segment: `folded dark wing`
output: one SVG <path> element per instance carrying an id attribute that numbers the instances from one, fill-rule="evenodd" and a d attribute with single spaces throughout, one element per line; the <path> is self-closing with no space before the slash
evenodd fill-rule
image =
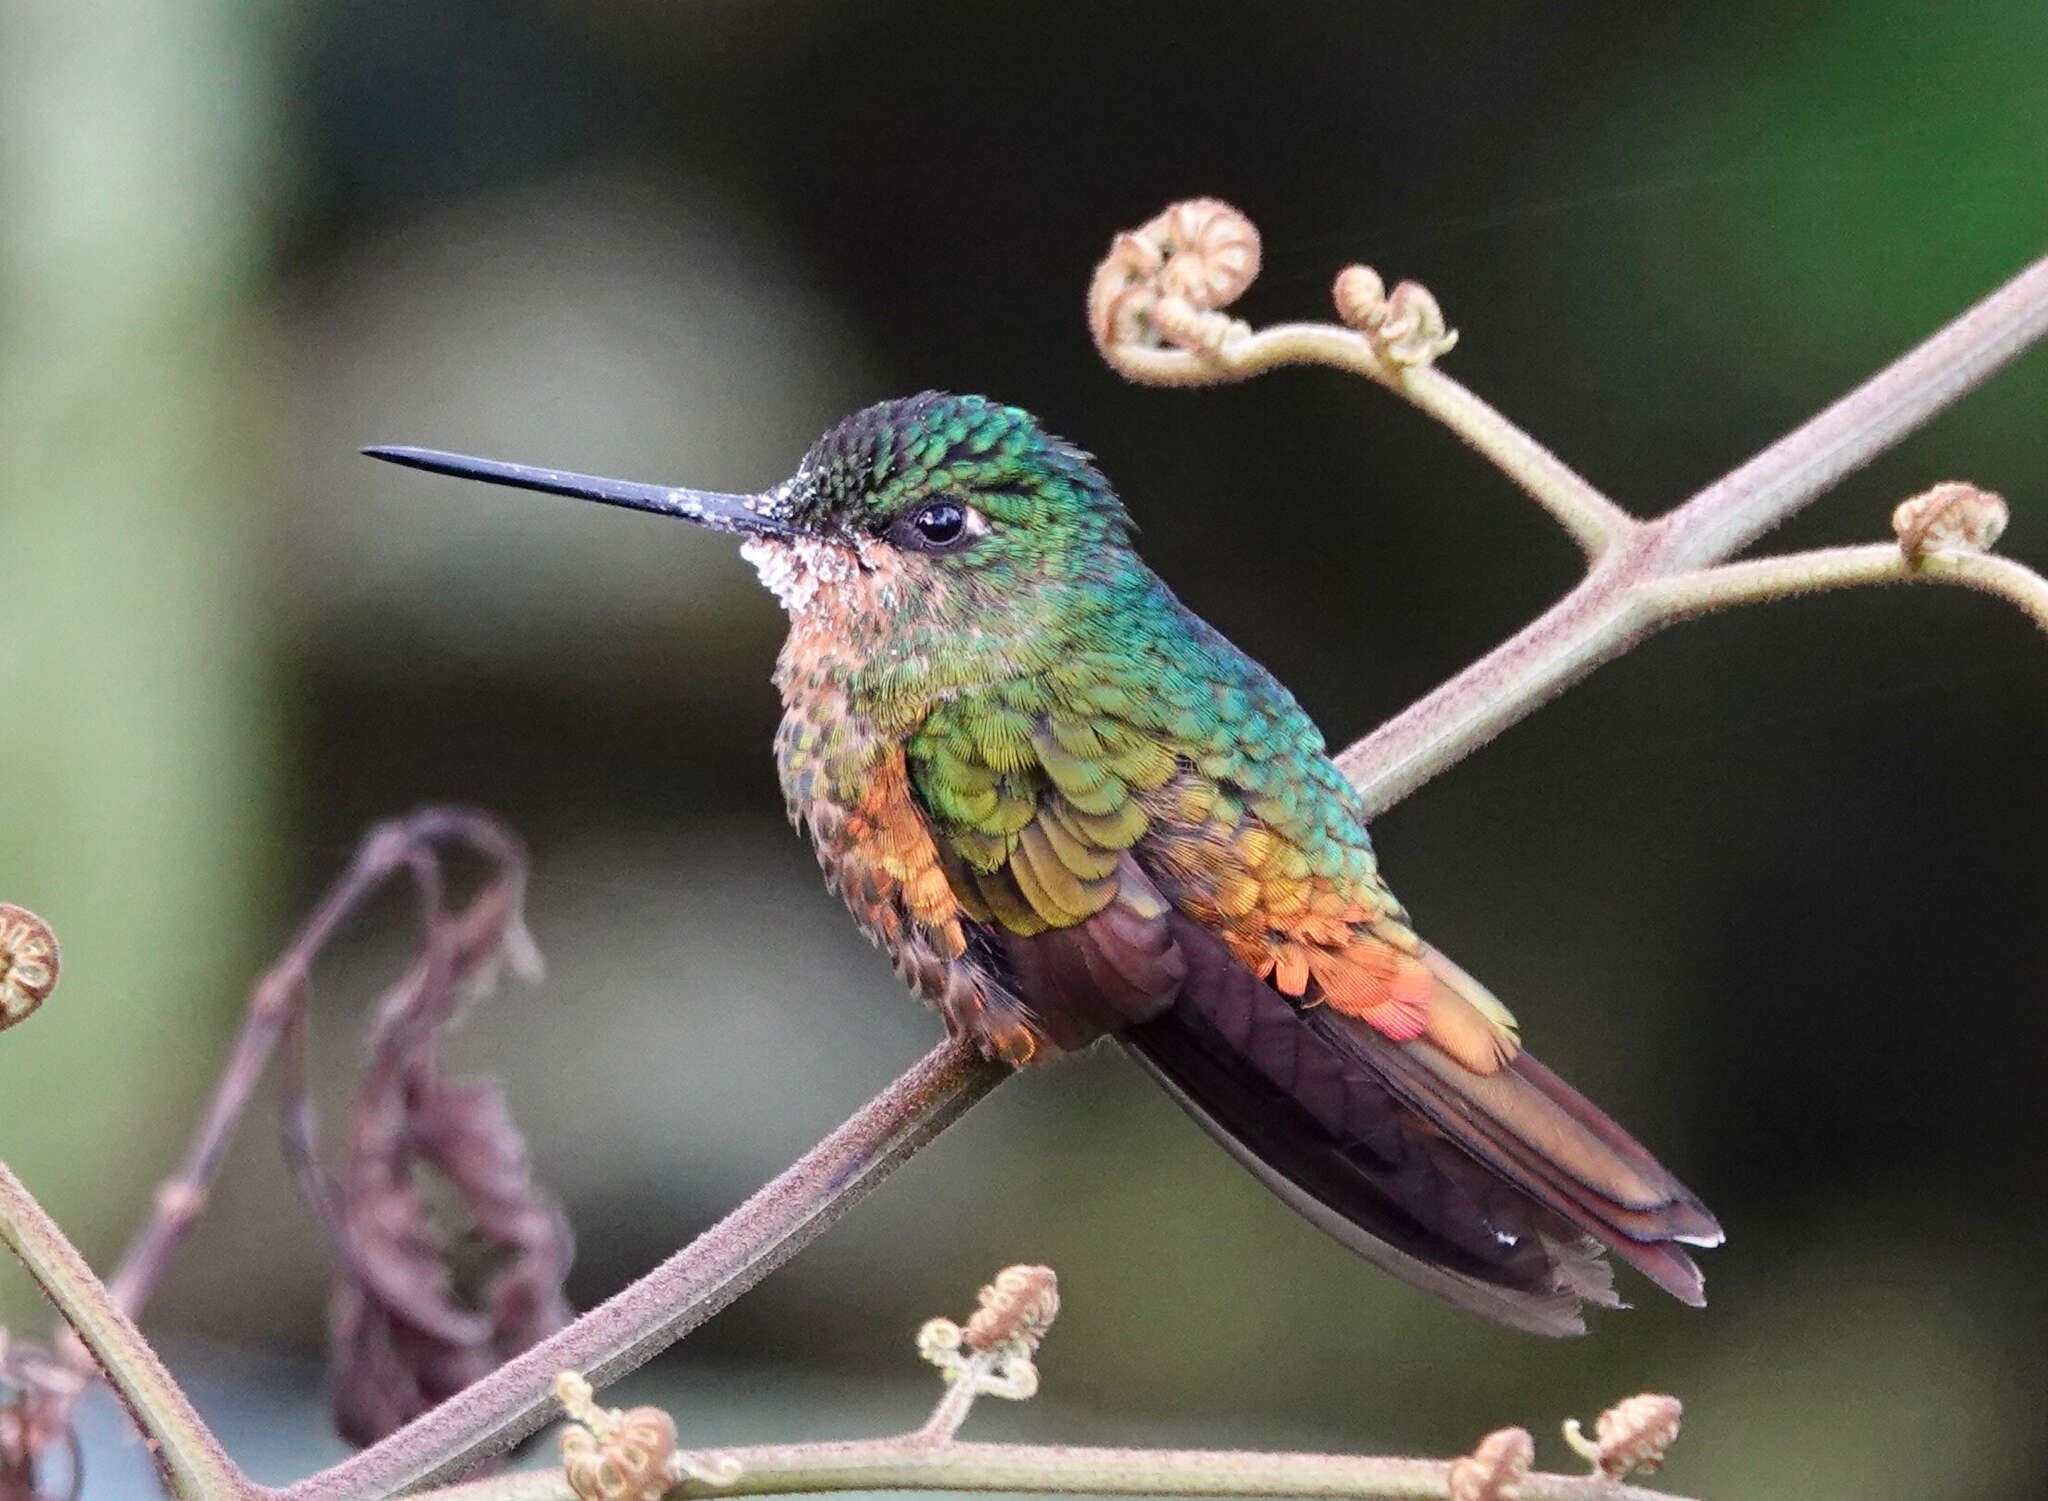
<path id="1" fill-rule="evenodd" d="M 1246 970 L 1204 929 L 1176 912 L 1169 925 L 1187 971 L 1174 1005 L 1119 1038 L 1196 1120 L 1297 1211 L 1370 1261 L 1409 1282 L 1499 1322 L 1549 1335 L 1582 1332 L 1581 1304 L 1618 1305 L 1601 1245 L 1605 1243 L 1685 1301 L 1699 1302 L 1699 1276 L 1673 1238 L 1719 1236 L 1710 1216 L 1626 1134 L 1527 1055 L 1483 1081 L 1422 1042 L 1399 1044 L 1322 1006 L 1301 1010 Z M 1465 1087 L 1481 1080 L 1477 1100 Z"/>

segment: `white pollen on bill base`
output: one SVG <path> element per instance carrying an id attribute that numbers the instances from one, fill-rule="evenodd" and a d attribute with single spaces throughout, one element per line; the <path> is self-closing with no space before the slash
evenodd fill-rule
<path id="1" fill-rule="evenodd" d="M 741 546 L 741 555 L 754 565 L 762 583 L 773 594 L 791 617 L 799 617 L 821 604 L 820 590 L 849 582 L 859 570 L 855 555 L 844 546 L 812 538 L 781 539 L 756 537 L 747 539 Z"/>

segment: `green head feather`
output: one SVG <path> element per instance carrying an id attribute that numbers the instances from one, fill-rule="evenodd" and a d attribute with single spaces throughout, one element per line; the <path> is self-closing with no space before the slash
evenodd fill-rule
<path id="1" fill-rule="evenodd" d="M 823 537 L 883 537 L 973 569 L 1042 574 L 1050 564 L 1059 575 L 1085 570 L 1097 549 L 1126 552 L 1132 525 L 1124 507 L 1085 452 L 1045 431 L 1029 413 L 982 398 L 929 392 L 872 406 L 845 419 L 817 441 L 779 496 L 790 524 Z M 957 546 L 931 547 L 903 525 L 927 505 L 947 500 L 969 508 L 984 522 Z"/>

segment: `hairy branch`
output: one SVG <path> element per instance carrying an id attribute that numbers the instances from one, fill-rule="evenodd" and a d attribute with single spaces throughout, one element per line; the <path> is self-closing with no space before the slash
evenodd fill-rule
<path id="1" fill-rule="evenodd" d="M 1727 558 L 1924 425 L 2048 335 L 2048 257 L 2043 257 L 1903 356 L 1764 451 L 1700 492 L 1655 524 L 1666 569 L 1697 567 Z"/>
<path id="2" fill-rule="evenodd" d="M 1643 585 L 1645 597 L 1659 620 L 1679 620 L 1734 606 L 1862 585 L 1897 583 L 1942 583 L 1962 586 L 2003 598 L 2027 614 L 2041 630 L 2048 633 L 2048 579 L 2009 558 L 1962 552 L 1934 552 L 1916 561 L 1906 558 L 1896 544 L 1872 543 L 1754 559 L 1698 570 Z"/>
<path id="3" fill-rule="evenodd" d="M 931 1490 L 1186 1496 L 1355 1498 L 1359 1501 L 1446 1501 L 1455 1461 L 1310 1453 L 1121 1449 L 964 1442 L 934 1445 L 912 1434 L 905 1437 L 704 1451 L 699 1460 L 734 1462 L 739 1478 L 725 1485 L 686 1479 L 667 1492 L 674 1499 L 838 1491 Z M 1514 1484 L 1513 1501 L 1684 1501 L 1669 1494 L 1618 1483 L 1603 1476 L 1528 1472 Z M 433 1492 L 432 1501 L 580 1501 L 558 1468 L 487 1480 Z"/>
<path id="4" fill-rule="evenodd" d="M 1059 1312 L 1058 1280 L 1047 1266 L 1005 1268 L 980 1294 L 980 1308 L 964 1328 L 946 1319 L 932 1319 L 919 1331 L 919 1352 L 942 1372 L 949 1386 L 924 1425 L 903 1435 L 858 1441 L 765 1446 L 686 1453 L 677 1444 L 675 1421 L 657 1408 L 602 1409 L 584 1377 L 564 1371 L 555 1385 L 572 1422 L 563 1430 L 561 1470 L 490 1479 L 431 1493 L 430 1501 L 628 1501 L 846 1490 L 895 1489 L 1252 1497 L 1289 1496 L 1480 1501 L 1645 1501 L 1654 1494 L 1618 1484 L 1634 1469 L 1658 1469 L 1679 1432 L 1682 1411 L 1675 1398 L 1645 1393 L 1604 1411 L 1589 1439 L 1574 1420 L 1564 1425 L 1567 1442 L 1594 1466 L 1591 1475 L 1532 1474 L 1533 1440 L 1524 1428 L 1503 1429 L 1487 1436 L 1470 1455 L 1451 1461 L 1332 1454 L 1128 1449 L 957 1442 L 955 1434 L 981 1394 L 1025 1401 L 1039 1389 L 1032 1357 Z"/>
<path id="5" fill-rule="evenodd" d="M 254 1495 L 254 1489 L 224 1451 L 130 1318 L 114 1302 L 89 1266 L 10 1169 L 0 1162 L 0 1239 L 13 1251 L 104 1372 L 141 1431 L 152 1441 L 156 1457 L 173 1494 L 185 1501 L 229 1501 Z"/>
<path id="6" fill-rule="evenodd" d="M 1415 283 L 1401 283 L 1388 295 L 1377 273 L 1363 266 L 1349 267 L 1337 277 L 1333 296 L 1348 327 L 1307 323 L 1282 324 L 1256 331 L 1217 312 L 1241 295 L 1258 274 L 1260 249 L 1256 229 L 1242 214 L 1215 199 L 1176 203 L 1144 227 L 1117 236 L 1091 283 L 1088 306 L 1091 331 L 1103 358 L 1122 375 L 1143 385 L 1204 386 L 1241 380 L 1294 364 L 1324 365 L 1371 379 L 1435 417 L 1504 472 L 1558 520 L 1589 556 L 1596 558 L 1639 523 L 1480 397 L 1434 367 L 1433 360 L 1456 342 L 1432 296 Z"/>

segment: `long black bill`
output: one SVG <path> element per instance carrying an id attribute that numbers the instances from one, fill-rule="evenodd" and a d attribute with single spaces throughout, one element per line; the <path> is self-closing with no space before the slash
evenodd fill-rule
<path id="1" fill-rule="evenodd" d="M 360 450 L 368 456 L 415 469 L 577 498 L 683 519 L 712 529 L 744 535 L 793 536 L 795 531 L 777 515 L 774 495 L 737 495 L 631 482 L 412 447 L 374 446 Z"/>

